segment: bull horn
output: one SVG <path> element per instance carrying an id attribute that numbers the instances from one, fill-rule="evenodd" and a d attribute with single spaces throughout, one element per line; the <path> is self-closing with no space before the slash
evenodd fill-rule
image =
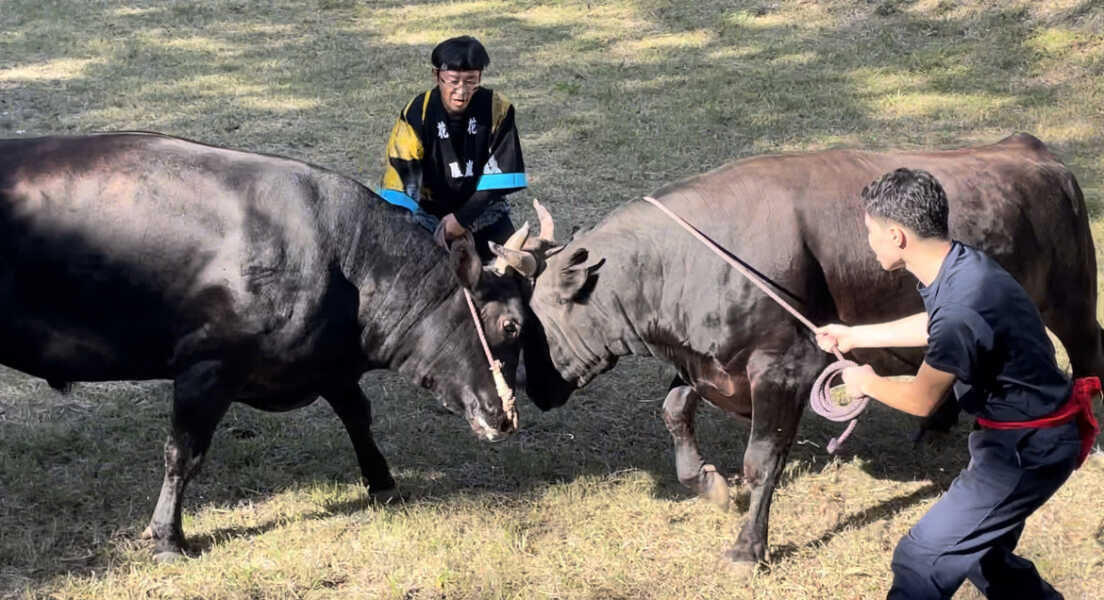
<path id="1" fill-rule="evenodd" d="M 528 237 L 530 227 L 527 221 L 521 227 L 512 234 L 500 248 L 517 251 L 520 251 L 525 242 Z M 495 251 L 495 246 L 499 246 L 491 242 L 491 248 L 495 253 L 497 257 L 492 264 L 492 270 L 501 275 L 505 275 L 508 266 L 514 266 L 504 257 L 504 253 Z"/>
<path id="2" fill-rule="evenodd" d="M 540 228 L 539 231 L 539 239 L 554 243 L 555 239 L 554 222 L 550 213 L 538 200 L 534 198 L 533 203 L 534 208 L 538 216 Z"/>
<path id="3" fill-rule="evenodd" d="M 506 247 L 499 245 L 494 242 L 489 242 L 490 249 L 497 257 L 495 260 L 496 265 L 501 262 L 504 266 L 501 271 L 497 271 L 501 275 L 505 275 L 506 266 L 512 267 L 519 273 L 525 277 L 532 277 L 537 272 L 537 265 L 535 257 L 530 252 L 522 250 Z"/>
<path id="4" fill-rule="evenodd" d="M 504 244 L 504 247 L 516 250 L 520 250 L 528 237 L 530 229 L 529 221 L 525 221 L 522 226 L 509 237 Z"/>

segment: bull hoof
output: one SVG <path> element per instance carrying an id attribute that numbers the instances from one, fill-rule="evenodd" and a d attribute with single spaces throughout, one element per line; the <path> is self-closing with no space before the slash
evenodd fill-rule
<path id="1" fill-rule="evenodd" d="M 151 526 L 147 526 L 140 534 L 140 539 L 147 540 L 153 538 L 153 534 Z"/>
<path id="2" fill-rule="evenodd" d="M 700 496 L 723 511 L 727 511 L 730 504 L 730 497 L 728 484 L 723 475 L 721 475 L 713 465 L 707 464 L 702 467 L 701 474 Z"/>
<path id="3" fill-rule="evenodd" d="M 733 577 L 744 579 L 751 579 L 757 571 L 758 563 L 754 561 L 738 560 L 733 557 L 733 551 L 725 551 L 725 570 Z"/>
<path id="4" fill-rule="evenodd" d="M 737 572 L 745 572 L 749 576 L 755 572 L 758 566 L 768 559 L 768 557 L 764 547 L 759 544 L 751 544 L 738 540 L 736 545 L 723 554 Z"/>
<path id="5" fill-rule="evenodd" d="M 159 563 L 166 564 L 182 561 L 187 557 L 183 553 L 176 551 L 162 551 L 154 554 L 154 560 Z"/>
<path id="6" fill-rule="evenodd" d="M 406 497 L 395 488 L 388 489 L 375 491 L 376 490 L 369 491 L 369 497 L 372 503 L 381 505 L 398 504 L 406 501 Z"/>

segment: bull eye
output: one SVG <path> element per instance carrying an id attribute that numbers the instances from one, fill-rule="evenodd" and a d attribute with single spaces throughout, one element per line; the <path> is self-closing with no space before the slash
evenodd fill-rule
<path id="1" fill-rule="evenodd" d="M 502 325 L 503 330 L 508 336 L 512 337 L 516 336 L 519 332 L 519 326 L 517 321 L 513 319 L 505 319 Z"/>

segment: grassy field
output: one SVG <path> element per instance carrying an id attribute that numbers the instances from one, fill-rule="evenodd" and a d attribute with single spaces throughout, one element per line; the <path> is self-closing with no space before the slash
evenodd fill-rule
<path id="1" fill-rule="evenodd" d="M 307 159 L 374 185 L 381 174 L 383 145 L 400 106 L 429 85 L 428 51 L 444 37 L 471 32 L 487 45 L 493 60 L 484 80 L 516 103 L 531 187 L 513 198 L 523 219 L 533 196 L 548 204 L 563 231 L 592 225 L 613 207 L 674 180 L 750 154 L 835 147 L 938 148 L 992 142 L 1020 130 L 1040 136 L 1073 168 L 1087 196 L 1099 251 L 1104 245 L 1104 4 L 1097 0 L 1030 2 L 963 0 L 876 0 L 663 2 L 656 0 L 398 2 L 389 0 L 208 1 L 0 0 L 0 138 L 129 129 L 161 131 L 210 143 Z M 914 419 L 872 406 L 838 457 L 826 456 L 822 445 L 840 426 L 806 415 L 772 511 L 771 560 L 751 581 L 734 576 L 720 557 L 738 531 L 748 496 L 739 490 L 727 515 L 692 497 L 678 485 L 659 406 L 672 370 L 657 361 L 627 360 L 550 414 L 522 404 L 522 432 L 497 446 L 476 442 L 463 420 L 439 410 L 429 395 L 389 373 L 368 374 L 362 384 L 375 402 L 377 439 L 409 501 L 401 505 L 372 506 L 358 483 L 355 456 L 340 421 L 324 405 L 275 416 L 235 406 L 220 426 L 205 469 L 187 491 L 183 524 L 196 559 L 169 565 L 156 564 L 138 535 L 148 521 L 161 481 L 161 445 L 167 432 L 170 388 L 165 382 L 78 385 L 66 397 L 14 371 L 0 370 L 0 598 L 378 598 L 399 599 L 878 598 L 888 588 L 892 546 L 965 465 L 966 423 L 936 444 L 911 446 Z M 1068 599 L 1098 599 L 1104 589 L 1104 455 L 1097 453 L 1029 523 L 1020 549 Z M 739 473 L 748 426 L 715 410 L 703 410 L 698 428 L 705 456 L 729 473 Z M 968 583 L 955 598 L 980 597 Z"/>

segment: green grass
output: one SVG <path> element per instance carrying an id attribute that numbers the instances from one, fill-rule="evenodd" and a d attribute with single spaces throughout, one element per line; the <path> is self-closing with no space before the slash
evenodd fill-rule
<path id="1" fill-rule="evenodd" d="M 1096 239 L 1104 245 L 1104 7 L 1094 1 L 1000 2 L 945 0 L 663 2 L 650 0 L 415 2 L 334 0 L 255 2 L 4 0 L 0 5 L 0 137 L 126 129 L 157 130 L 211 143 L 302 158 L 376 184 L 385 140 L 401 105 L 429 85 L 428 52 L 443 37 L 470 32 L 486 42 L 493 61 L 484 81 L 515 101 L 532 187 L 513 198 L 523 219 L 534 196 L 551 208 L 562 232 L 591 225 L 619 203 L 740 156 L 833 147 L 934 148 L 993 142 L 1017 130 L 1045 140 L 1077 174 L 1089 204 Z M 475 441 L 463 420 L 435 409 L 431 397 L 391 374 L 369 374 L 362 383 L 375 403 L 377 438 L 410 502 L 396 506 L 371 506 L 358 484 L 354 453 L 339 420 L 323 405 L 275 416 L 235 406 L 220 427 L 207 465 L 186 494 L 184 528 L 198 558 L 175 565 L 156 565 L 138 535 L 151 513 L 161 481 L 161 445 L 167 430 L 170 388 L 164 383 L 80 385 L 67 397 L 13 371 L 0 371 L 0 598 L 851 598 L 883 597 L 893 545 L 965 464 L 965 424 L 934 446 L 908 444 L 915 420 L 872 406 L 837 459 L 823 454 L 823 443 L 841 427 L 807 415 L 772 509 L 771 564 L 750 582 L 734 577 L 720 557 L 738 531 L 748 495 L 736 491 L 733 512 L 724 514 L 692 498 L 678 483 L 659 407 L 671 370 L 657 361 L 627 360 L 551 414 L 522 404 L 522 431 L 509 441 L 490 446 Z M 1094 599 L 1104 587 L 1104 456 L 1097 455 L 1029 522 L 1020 548 L 1069 599 Z M 729 473 L 738 473 L 748 426 L 714 410 L 703 410 L 698 428 L 705 456 Z M 980 597 L 966 584 L 957 598 Z"/>

